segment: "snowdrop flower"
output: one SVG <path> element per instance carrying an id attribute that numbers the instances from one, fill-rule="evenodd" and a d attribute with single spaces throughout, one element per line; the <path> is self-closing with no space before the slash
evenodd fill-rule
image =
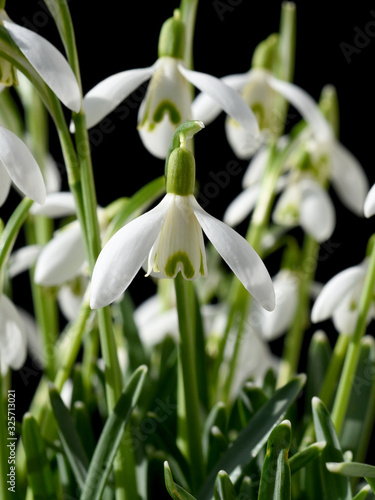
<path id="1" fill-rule="evenodd" d="M 327 282 L 318 296 L 312 309 L 311 316 L 312 323 L 317 323 L 331 318 L 338 332 L 346 334 L 353 334 L 358 318 L 358 304 L 363 287 L 369 262 L 367 258 L 360 264 L 349 268 L 339 273 Z M 372 304 L 369 311 L 367 319 L 368 323 L 373 318 L 375 313 L 374 304 Z"/>
<path id="2" fill-rule="evenodd" d="M 166 188 L 167 194 L 155 208 L 139 217 L 123 227 L 105 245 L 98 258 L 92 276 L 90 305 L 94 309 L 106 306 L 112 302 L 124 292 L 144 262 L 148 259 L 148 273 L 161 278 L 174 278 L 179 271 L 185 279 L 190 280 L 207 275 L 206 258 L 202 230 L 248 291 L 268 310 L 272 310 L 274 306 L 274 293 L 271 279 L 261 259 L 247 241 L 227 225 L 211 216 L 201 208 L 193 195 L 195 184 L 195 160 L 191 152 L 186 147 L 176 147 L 170 155 L 168 162 Z"/>
<path id="3" fill-rule="evenodd" d="M 8 195 L 12 182 L 25 195 L 36 201 L 41 205 L 45 202 L 46 190 L 42 174 L 36 161 L 28 148 L 22 140 L 15 134 L 4 127 L 0 126 L 0 206 L 4 203 Z"/>
<path id="4" fill-rule="evenodd" d="M 15 43 L 26 58 L 45 82 L 62 102 L 70 109 L 78 113 L 81 106 L 81 93 L 75 76 L 69 64 L 59 51 L 49 42 L 36 33 L 11 21 L 4 10 L 0 10 L 0 24 L 4 26 Z M 2 76 L 1 83 L 5 85 L 12 85 L 17 79 L 12 68 L 7 61 L 1 59 L 0 64 L 2 71 Z"/>
<path id="5" fill-rule="evenodd" d="M 186 68 L 183 61 L 184 45 L 184 25 L 180 18 L 179 10 L 176 10 L 174 16 L 165 22 L 161 31 L 159 42 L 159 59 L 150 67 L 125 71 L 111 76 L 94 87 L 84 98 L 83 102 L 88 128 L 92 127 L 113 110 L 129 95 L 139 86 L 151 78 L 145 98 L 140 107 L 138 118 L 138 128 L 141 139 L 148 150 L 155 156 L 159 158 L 166 158 L 171 138 L 177 127 L 183 122 L 191 119 L 192 94 L 190 84 L 196 87 L 206 94 L 210 96 L 217 106 L 235 119 L 242 126 L 248 142 L 254 140 L 259 133 L 257 121 L 252 111 L 246 105 L 237 92 L 212 76 Z"/>
<path id="6" fill-rule="evenodd" d="M 5 294 L 0 294 L 0 364 L 2 376 L 7 374 L 9 368 L 16 370 L 20 369 L 25 362 L 27 354 L 27 346 L 25 328 L 22 319 L 13 303 Z"/>
<path id="7" fill-rule="evenodd" d="M 228 141 L 236 155 L 242 159 L 250 158 L 268 137 L 275 127 L 279 129 L 278 117 L 274 116 L 273 106 L 274 102 L 273 94 L 277 93 L 281 95 L 295 107 L 312 128 L 317 138 L 323 142 L 331 140 L 332 134 L 331 128 L 320 112 L 314 100 L 301 88 L 291 83 L 275 78 L 268 69 L 256 67 L 244 74 L 231 75 L 221 78 L 223 82 L 238 92 L 252 109 L 258 118 L 263 139 L 258 141 L 256 149 L 253 143 L 249 143 L 240 124 L 235 122 L 235 117 L 226 119 L 226 130 Z M 201 92 L 193 102 L 193 118 L 199 116 L 201 120 L 210 123 L 221 111 L 208 95 Z"/>
<path id="8" fill-rule="evenodd" d="M 319 140 L 311 127 L 307 127 L 299 135 L 289 157 L 286 161 L 285 170 L 289 171 L 278 179 L 277 192 L 283 191 L 276 205 L 273 215 L 274 221 L 279 224 L 289 226 L 301 225 L 306 232 L 320 242 L 330 238 L 335 226 L 335 209 L 327 191 L 323 186 L 329 181 L 345 206 L 359 216 L 363 216 L 363 205 L 368 189 L 368 180 L 362 167 L 357 160 L 346 148 L 333 138 L 328 142 Z M 229 206 L 224 216 L 224 220 L 231 225 L 235 225 L 241 222 L 254 209 L 260 190 L 260 184 L 268 161 L 268 148 L 262 148 L 254 155 L 244 176 L 243 182 L 244 190 Z M 281 139 L 281 147 L 285 146 L 285 138 Z"/>

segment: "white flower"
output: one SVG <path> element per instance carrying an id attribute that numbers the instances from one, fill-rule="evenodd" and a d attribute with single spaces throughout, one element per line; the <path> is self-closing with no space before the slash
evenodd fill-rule
<path id="1" fill-rule="evenodd" d="M 30 63 L 60 100 L 70 109 L 78 113 L 81 106 L 81 93 L 75 76 L 70 66 L 66 60 L 62 55 L 52 44 L 36 33 L 11 21 L 4 10 L 0 11 L 0 23 L 4 26 L 15 43 Z"/>
<path id="2" fill-rule="evenodd" d="M 292 226 L 300 224 L 304 229 L 308 233 L 318 241 L 323 241 L 330 237 L 335 227 L 335 209 L 327 191 L 321 186 L 321 181 L 325 182 L 329 179 L 338 196 L 347 208 L 359 216 L 363 215 L 363 205 L 368 189 L 368 182 L 364 170 L 357 160 L 346 148 L 333 138 L 328 141 L 321 141 L 317 139 L 312 128 L 308 127 L 300 135 L 284 167 L 290 171 L 278 178 L 277 192 L 284 191 L 281 195 L 274 212 L 274 221 L 283 225 Z M 254 155 L 244 176 L 243 181 L 244 190 L 229 206 L 224 216 L 224 221 L 233 226 L 239 224 L 254 209 L 260 190 L 260 184 L 268 161 L 268 152 L 267 148 L 262 148 Z M 299 154 L 304 150 L 309 158 L 310 167 L 306 170 L 297 168 L 293 163 L 293 155 Z M 280 141 L 280 146 L 284 145 L 286 138 L 282 137 Z"/>
<path id="3" fill-rule="evenodd" d="M 1 372 L 4 376 L 7 373 L 9 368 L 16 370 L 20 369 L 23 365 L 26 359 L 27 353 L 27 344 L 26 340 L 25 327 L 21 318 L 16 308 L 12 302 L 6 295 L 2 294 L 0 297 L 0 360 Z"/>
<path id="4" fill-rule="evenodd" d="M 42 174 L 36 161 L 26 145 L 18 136 L 4 127 L 0 126 L 0 206 L 4 203 L 8 195 L 12 182 L 24 194 L 42 205 L 44 202 L 46 194 L 46 190 Z"/>
<path id="5" fill-rule="evenodd" d="M 182 60 L 172 57 L 162 56 L 150 67 L 125 71 L 111 76 L 100 83 L 87 93 L 84 98 L 83 103 L 88 128 L 93 127 L 112 111 L 139 86 L 152 77 L 144 100 L 141 105 L 138 118 L 138 127 L 142 141 L 147 149 L 155 156 L 159 158 L 165 158 L 167 154 L 169 145 L 174 132 L 180 123 L 191 119 L 191 108 L 192 100 L 189 82 L 212 98 L 217 105 L 236 120 L 244 129 L 248 143 L 258 136 L 259 130 L 255 116 L 236 92 L 215 77 L 199 72 L 187 69 Z"/>
<path id="6" fill-rule="evenodd" d="M 366 259 L 360 264 L 349 268 L 339 273 L 327 282 L 318 296 L 312 309 L 311 316 L 312 323 L 315 323 L 332 318 L 335 327 L 340 333 L 349 334 L 353 334 L 358 318 L 358 305 L 365 279 L 368 266 L 368 259 Z M 369 322 L 374 315 L 374 304 L 372 304 L 368 314 L 367 321 Z"/>
<path id="7" fill-rule="evenodd" d="M 323 142 L 331 139 L 332 133 L 331 128 L 319 110 L 314 100 L 302 89 L 291 83 L 279 80 L 273 76 L 270 71 L 260 68 L 254 68 L 244 74 L 230 75 L 222 78 L 222 81 L 242 95 L 248 106 L 252 108 L 258 119 L 264 141 L 270 132 L 277 132 L 280 127 L 280 117 L 274 115 L 273 105 L 274 101 L 273 96 L 275 92 L 280 94 L 290 102 L 300 113 L 313 129 L 316 136 Z M 228 141 L 236 154 L 240 158 L 249 158 L 255 153 L 254 143 L 250 143 L 245 135 L 241 124 L 237 123 L 232 119 L 228 119 L 226 123 L 226 130 Z M 208 94 L 200 93 L 192 104 L 193 119 L 197 117 L 205 123 L 210 123 L 221 111 Z M 258 148 L 263 142 L 259 140 L 257 146 Z"/>
<path id="8" fill-rule="evenodd" d="M 266 309 L 272 310 L 274 306 L 274 292 L 270 277 L 261 259 L 245 239 L 228 226 L 211 216 L 200 207 L 193 195 L 180 195 L 168 193 L 155 208 L 132 221 L 117 232 L 104 247 L 99 256 L 94 269 L 91 286 L 91 305 L 93 309 L 106 306 L 112 302 L 124 292 L 148 257 L 148 273 L 155 272 L 159 277 L 172 278 L 180 271 L 185 279 L 191 280 L 207 274 L 205 251 L 203 240 L 202 229 L 219 253 L 246 288 Z"/>

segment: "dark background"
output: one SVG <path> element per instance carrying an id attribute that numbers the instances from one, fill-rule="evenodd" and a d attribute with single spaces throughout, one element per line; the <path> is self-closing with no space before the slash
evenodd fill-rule
<path id="1" fill-rule="evenodd" d="M 323 85 L 332 84 L 337 88 L 340 107 L 340 140 L 360 161 L 367 173 L 370 186 L 375 182 L 374 159 L 374 112 L 375 4 L 357 1 L 350 3 L 350 8 L 331 3 L 297 2 L 297 45 L 295 75 L 295 83 L 305 89 L 318 101 Z M 70 0 L 69 4 L 74 22 L 81 68 L 84 93 L 106 77 L 124 70 L 149 66 L 156 60 L 159 31 L 164 20 L 171 16 L 179 2 L 106 2 Z M 256 2 L 245 0 L 201 1 L 198 8 L 194 49 L 195 69 L 220 77 L 248 71 L 255 46 L 279 27 L 280 2 Z M 97 128 L 90 133 L 95 177 L 99 204 L 104 206 L 118 197 L 131 195 L 145 183 L 163 173 L 164 162 L 153 157 L 143 148 L 136 129 L 139 94 L 135 93 L 130 102 L 135 106 L 124 121 L 114 114 L 108 116 L 113 126 L 111 132 Z M 226 140 L 224 132 L 224 113 L 216 121 L 199 133 L 196 139 L 197 177 L 202 187 L 211 180 L 209 173 L 224 170 L 227 164 L 234 160 L 238 161 L 242 172 L 205 207 L 211 214 L 220 218 L 233 197 L 240 191 L 242 175 L 247 167 L 247 162 L 236 159 Z M 320 259 L 317 275 L 319 281 L 324 282 L 344 268 L 357 264 L 363 259 L 367 241 L 375 229 L 375 218 L 367 220 L 356 217 L 344 207 L 332 191 L 337 213 L 337 226 L 330 242 L 329 258 Z M 14 21 L 35 29 L 63 51 L 54 23 L 41 0 L 18 2 L 7 0 L 7 12 Z M 130 288 L 137 303 L 154 291 L 152 282 L 138 275 Z M 51 150 L 57 162 L 62 163 L 61 153 L 55 132 L 51 127 Z M 348 57 L 343 54 L 342 43 L 352 45 L 356 51 Z M 271 274 L 277 272 L 277 265 L 272 260 L 268 263 Z M 335 333 L 328 321 L 324 326 L 334 339 Z M 5 212 L 12 209 L 12 197 L 4 207 Z M 366 38 L 359 37 L 358 33 L 366 30 Z M 68 189 L 65 177 L 64 188 Z"/>

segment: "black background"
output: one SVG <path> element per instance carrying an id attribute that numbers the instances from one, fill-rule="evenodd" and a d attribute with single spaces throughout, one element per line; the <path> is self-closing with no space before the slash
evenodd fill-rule
<path id="1" fill-rule="evenodd" d="M 375 4 L 356 1 L 348 7 L 331 2 L 297 2 L 297 41 L 295 75 L 294 81 L 318 100 L 323 85 L 332 84 L 337 88 L 340 107 L 340 140 L 358 159 L 366 171 L 370 186 L 375 182 L 374 157 L 374 110 Z M 76 32 L 84 93 L 107 76 L 129 69 L 149 66 L 156 60 L 159 31 L 164 20 L 171 16 L 179 2 L 105 2 L 70 0 L 69 4 Z M 194 54 L 195 69 L 218 77 L 248 71 L 255 46 L 279 27 L 281 2 L 255 2 L 247 0 L 200 1 L 197 14 Z M 135 105 L 125 120 L 120 120 L 116 114 L 109 115 L 113 129 L 110 133 L 97 127 L 90 133 L 98 202 L 103 206 L 121 196 L 130 196 L 146 182 L 163 174 L 164 162 L 153 157 L 143 148 L 136 129 L 139 94 L 135 93 L 130 102 Z M 344 268 L 357 264 L 363 259 L 367 241 L 374 231 L 375 219 L 358 218 L 342 206 L 335 193 L 331 191 L 337 212 L 337 226 L 330 240 L 335 251 L 329 253 L 329 258 L 320 259 L 317 275 L 319 281 L 324 282 Z M 197 177 L 201 186 L 211 180 L 209 173 L 224 170 L 227 164 L 235 159 L 244 173 L 248 162 L 237 160 L 227 143 L 224 131 L 224 113 L 217 120 L 198 134 L 196 138 Z M 54 23 L 41 0 L 17 2 L 8 0 L 7 12 L 15 22 L 35 29 L 63 51 Z M 221 191 L 219 196 L 211 200 L 206 210 L 220 218 L 233 197 L 240 191 L 242 174 L 233 178 L 229 186 Z M 130 288 L 137 303 L 154 291 L 153 282 L 138 275 Z M 51 150 L 57 162 L 63 162 L 56 134 L 51 126 Z M 349 62 L 343 53 L 342 43 L 346 43 L 356 48 Z M 5 213 L 13 208 L 15 199 L 14 194 L 6 203 L 1 213 Z M 270 260 L 267 264 L 272 275 L 278 270 L 278 262 Z M 370 34 L 364 39 L 356 38 L 359 29 Z M 328 321 L 324 326 L 334 339 L 335 333 Z M 63 189 L 67 189 L 66 176 Z"/>

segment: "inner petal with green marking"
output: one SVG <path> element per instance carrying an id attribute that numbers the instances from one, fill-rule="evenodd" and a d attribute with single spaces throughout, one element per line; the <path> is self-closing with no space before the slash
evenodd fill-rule
<path id="1" fill-rule="evenodd" d="M 171 195 L 172 201 L 170 209 L 161 232 L 150 253 L 148 267 L 148 273 L 157 273 L 159 277 L 170 278 L 174 278 L 179 271 L 186 280 L 194 280 L 200 275 L 205 276 L 207 271 L 206 268 L 206 258 L 202 230 L 194 214 L 189 201 L 190 196 Z"/>

